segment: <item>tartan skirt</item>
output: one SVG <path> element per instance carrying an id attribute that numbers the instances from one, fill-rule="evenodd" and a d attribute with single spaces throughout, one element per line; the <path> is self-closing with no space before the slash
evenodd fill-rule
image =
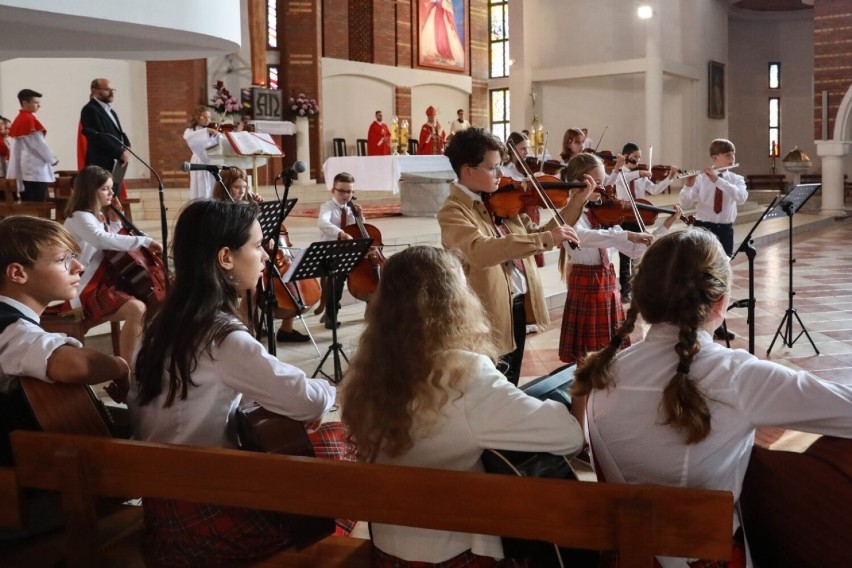
<path id="1" fill-rule="evenodd" d="M 559 357 L 562 362 L 573 363 L 581 361 L 587 353 L 601 349 L 609 343 L 614 332 L 623 322 L 625 317 L 618 286 L 617 276 L 613 266 L 611 262 L 607 266 L 597 265 L 572 265 L 568 276 L 567 293 L 563 316 L 559 348 Z M 628 337 L 622 343 L 622 348 L 631 345 Z"/>
<path id="2" fill-rule="evenodd" d="M 80 294 L 80 299 L 85 319 L 95 324 L 99 323 L 122 307 L 128 301 L 134 297 L 118 289 L 112 277 L 108 273 L 103 261 L 94 275 Z"/>
<path id="3" fill-rule="evenodd" d="M 288 515 L 265 511 L 165 499 L 143 498 L 145 533 L 143 547 L 147 559 L 162 566 L 203 566 L 232 561 L 262 557 L 287 547 L 291 542 L 291 530 L 289 524 L 292 520 Z M 307 433 L 317 458 L 354 461 L 354 453 L 346 441 L 346 431 L 341 422 L 324 423 L 317 431 Z M 337 535 L 348 535 L 356 521 L 337 520 Z"/>

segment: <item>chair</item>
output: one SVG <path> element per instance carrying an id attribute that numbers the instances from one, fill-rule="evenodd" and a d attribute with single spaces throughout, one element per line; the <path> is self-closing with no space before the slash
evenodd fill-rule
<path id="1" fill-rule="evenodd" d="M 418 147 L 419 143 L 418 140 L 411 138 L 408 142 L 408 151 L 410 155 L 416 155 L 418 152 Z"/>
<path id="2" fill-rule="evenodd" d="M 367 139 L 357 139 L 356 144 L 357 156 L 367 156 Z"/>
<path id="3" fill-rule="evenodd" d="M 333 151 L 335 157 L 343 157 L 347 156 L 346 143 L 345 138 L 333 138 Z"/>

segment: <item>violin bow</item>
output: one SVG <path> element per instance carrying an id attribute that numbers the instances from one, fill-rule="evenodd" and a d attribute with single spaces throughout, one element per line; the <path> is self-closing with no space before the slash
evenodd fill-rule
<path id="1" fill-rule="evenodd" d="M 535 177 L 531 172 L 524 161 L 520 156 L 517 149 L 513 143 L 508 143 L 507 145 L 515 157 L 521 167 L 524 174 L 531 183 L 542 201 L 552 212 L 562 227 L 568 226 L 561 214 Z M 581 250 L 580 244 L 572 241 L 564 241 L 569 243 L 570 248 L 574 250 Z"/>
<path id="2" fill-rule="evenodd" d="M 507 145 L 515 157 L 520 167 L 522 172 L 530 182 L 542 201 L 553 213 L 562 226 L 568 225 L 549 197 L 540 185 L 518 152 L 514 144 L 510 142 Z"/>
<path id="3" fill-rule="evenodd" d="M 629 201 L 638 226 L 639 226 L 641 232 L 647 232 L 645 225 L 640 215 L 639 216 L 639 211 L 633 196 L 631 192 L 623 170 L 622 169 L 619 173 L 620 178 L 625 187 L 627 196 Z"/>
<path id="4" fill-rule="evenodd" d="M 594 149 L 594 153 L 597 154 L 599 148 L 603 138 L 608 128 L 607 124 L 602 132 L 601 136 L 596 145 Z"/>

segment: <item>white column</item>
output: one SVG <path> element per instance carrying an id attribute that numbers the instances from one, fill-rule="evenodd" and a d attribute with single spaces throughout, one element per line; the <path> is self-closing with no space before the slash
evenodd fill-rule
<path id="1" fill-rule="evenodd" d="M 846 141 L 824 140 L 816 140 L 817 154 L 822 160 L 822 213 L 838 216 L 848 216 L 844 207 L 844 182 L 843 178 L 844 168 L 844 158 L 849 152 L 851 142 Z"/>
<path id="2" fill-rule="evenodd" d="M 525 2 L 509 2 L 509 28 L 511 32 L 510 58 L 513 62 L 509 73 L 508 84 L 511 94 L 510 110 L 511 124 L 511 130 L 518 131 L 530 128 L 533 114 L 531 97 L 529 95 L 532 89 L 531 78 L 532 71 L 525 58 L 527 36 L 525 32 L 525 26 L 530 26 L 529 17 L 525 18 Z M 542 119 L 542 105 L 539 101 L 536 112 L 540 121 Z"/>
<path id="3" fill-rule="evenodd" d="M 301 185 L 316 183 L 314 179 L 308 179 L 310 175 L 310 171 L 311 157 L 309 139 L 309 119 L 306 117 L 296 117 L 295 121 L 296 125 L 296 159 L 304 162 L 308 167 L 308 172 L 299 175 L 297 180 L 293 183 Z"/>
<path id="4" fill-rule="evenodd" d="M 643 150 L 643 156 L 647 161 L 647 147 L 652 146 L 656 149 L 655 153 L 659 156 L 662 149 L 663 84 L 661 13 L 661 4 L 657 2 L 651 2 L 655 12 L 653 17 L 640 23 L 646 26 L 646 46 L 645 61 L 646 65 L 645 80 L 645 142 L 646 146 Z"/>

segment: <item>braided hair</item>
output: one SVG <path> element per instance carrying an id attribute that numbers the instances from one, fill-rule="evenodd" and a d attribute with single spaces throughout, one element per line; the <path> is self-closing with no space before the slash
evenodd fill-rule
<path id="1" fill-rule="evenodd" d="M 706 398 L 690 376 L 690 366 L 700 347 L 697 337 L 698 331 L 713 315 L 714 306 L 729 293 L 731 271 L 728 258 L 716 237 L 704 229 L 690 229 L 669 234 L 661 238 L 648 248 L 632 280 L 633 299 L 624 322 L 616 332 L 611 343 L 603 349 L 588 355 L 576 371 L 572 394 L 579 395 L 614 387 L 613 364 L 619 345 L 632 331 L 639 313 L 647 323 L 668 323 L 679 327 L 678 340 L 673 349 L 678 354 L 678 364 L 663 393 L 661 404 L 662 423 L 671 426 L 684 435 L 687 444 L 701 442 L 710 432 L 711 417 Z"/>

